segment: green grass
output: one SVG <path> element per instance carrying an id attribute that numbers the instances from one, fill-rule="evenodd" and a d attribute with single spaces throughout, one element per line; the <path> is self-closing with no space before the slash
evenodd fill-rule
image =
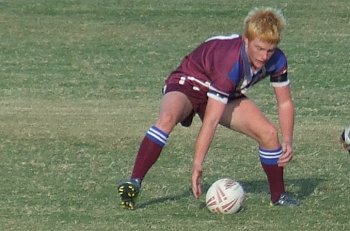
<path id="1" fill-rule="evenodd" d="M 284 0 L 280 1 L 235 1 L 223 0 L 211 2 L 196 0 L 155 1 L 95 0 L 0 0 L 0 230 L 217 230 L 349 230 L 349 175 L 350 156 L 341 150 L 337 140 L 343 127 L 350 124 L 348 71 L 350 63 L 349 53 L 350 23 L 349 3 L 345 0 L 321 1 Z M 179 127 L 175 129 L 163 154 L 146 177 L 138 209 L 134 211 L 126 211 L 117 207 L 116 182 L 129 177 L 139 143 L 157 115 L 161 89 L 164 79 L 186 54 L 210 35 L 240 33 L 244 17 L 253 6 L 267 5 L 282 8 L 288 22 L 281 47 L 287 55 L 297 113 L 295 128 L 295 157 L 286 170 L 287 189 L 297 195 L 302 204 L 298 209 L 270 208 L 266 181 L 257 156 L 256 144 L 245 137 L 222 128 L 218 131 L 207 158 L 203 180 L 204 190 L 218 178 L 229 177 L 239 180 L 246 190 L 245 211 L 234 215 L 222 216 L 211 214 L 204 206 L 204 196 L 197 201 L 192 197 L 190 190 L 191 165 L 194 143 L 200 123 L 197 118 L 190 129 Z M 252 89 L 249 95 L 273 121 L 277 123 L 275 103 L 269 84 L 265 81 Z"/>

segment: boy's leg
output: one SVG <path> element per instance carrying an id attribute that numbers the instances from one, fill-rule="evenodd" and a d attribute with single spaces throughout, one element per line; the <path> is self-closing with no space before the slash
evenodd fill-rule
<path id="1" fill-rule="evenodd" d="M 153 125 L 148 131 L 146 135 L 141 143 L 135 162 L 131 178 L 129 181 L 124 182 L 118 186 L 118 192 L 121 198 L 121 207 L 128 209 L 134 209 L 135 203 L 136 198 L 137 198 L 141 188 L 141 183 L 143 179 L 149 170 L 159 157 L 163 147 L 166 143 L 169 135 Z"/>
<path id="2" fill-rule="evenodd" d="M 128 209 L 134 209 L 136 199 L 140 191 L 142 181 L 151 167 L 155 164 L 159 157 L 163 148 L 167 142 L 170 133 L 177 123 L 185 119 L 192 111 L 192 106 L 190 100 L 182 93 L 175 90 L 164 95 L 161 103 L 159 117 L 155 124 L 148 130 L 142 142 L 141 143 L 138 151 L 130 180 L 124 182 L 118 186 L 118 192 L 121 198 L 121 207 Z"/>
<path id="3" fill-rule="evenodd" d="M 274 204 L 278 202 L 281 197 L 285 194 L 285 188 L 283 174 L 283 167 L 279 167 L 277 163 L 278 158 L 282 155 L 282 149 L 278 139 L 277 129 L 273 125 L 264 115 L 261 111 L 250 99 L 244 97 L 232 101 L 228 104 L 221 121 L 221 124 L 231 129 L 247 135 L 257 141 L 259 145 L 259 153 L 261 164 L 266 174 L 269 185 L 271 196 L 271 202 Z"/>

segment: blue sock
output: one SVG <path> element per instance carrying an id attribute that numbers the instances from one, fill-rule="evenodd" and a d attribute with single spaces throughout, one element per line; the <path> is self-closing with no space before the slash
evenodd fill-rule
<path id="1" fill-rule="evenodd" d="M 146 135 L 147 137 L 162 147 L 166 144 L 168 139 L 169 135 L 161 130 L 155 126 L 153 126 L 147 131 Z"/>
<path id="2" fill-rule="evenodd" d="M 282 154 L 282 147 L 279 147 L 275 149 L 269 150 L 265 149 L 261 147 L 259 147 L 259 152 L 260 160 L 262 164 L 273 165 L 277 165 L 277 162 L 280 157 Z"/>

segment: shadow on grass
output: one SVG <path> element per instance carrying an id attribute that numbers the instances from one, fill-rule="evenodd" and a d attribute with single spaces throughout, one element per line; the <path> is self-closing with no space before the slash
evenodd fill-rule
<path id="1" fill-rule="evenodd" d="M 325 179 L 317 178 L 312 178 L 310 179 L 292 179 L 286 180 L 286 184 L 287 192 L 289 187 L 294 189 L 290 192 L 293 194 L 302 202 L 302 201 L 313 193 L 315 189 L 320 183 L 325 181 Z M 181 193 L 175 195 L 163 197 L 156 198 L 146 201 L 138 203 L 138 208 L 144 208 L 151 205 L 180 200 L 183 198 L 192 197 L 192 192 L 191 187 Z M 251 193 L 257 194 L 262 193 L 268 193 L 268 188 L 267 181 L 261 180 L 257 180 L 255 181 L 240 181 L 241 184 L 246 192 Z M 202 188 L 203 194 L 208 190 L 211 184 L 207 182 L 203 182 Z M 205 203 L 202 203 L 200 207 L 205 207 Z"/>
<path id="2" fill-rule="evenodd" d="M 286 190 L 293 194 L 300 200 L 302 200 L 306 198 L 312 194 L 317 186 L 318 185 L 323 182 L 327 180 L 319 178 L 318 178 L 306 178 L 302 179 L 291 179 L 285 180 L 285 182 Z M 267 193 L 269 192 L 268 185 L 267 181 L 263 180 L 258 180 L 254 181 L 240 181 L 240 183 L 246 192 L 251 193 L 257 194 L 262 193 Z M 207 191 L 211 185 L 207 184 L 203 184 L 203 191 Z"/>
<path id="3" fill-rule="evenodd" d="M 192 197 L 192 192 L 191 188 L 187 188 L 189 189 L 185 190 L 181 193 L 175 195 L 163 197 L 156 198 L 146 201 L 137 203 L 137 208 L 144 208 L 151 205 L 156 204 L 158 204 L 168 202 L 175 201 L 179 200 L 183 198 Z"/>

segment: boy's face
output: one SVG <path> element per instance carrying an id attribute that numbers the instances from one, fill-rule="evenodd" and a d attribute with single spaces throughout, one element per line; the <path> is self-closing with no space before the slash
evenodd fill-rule
<path id="1" fill-rule="evenodd" d="M 272 44 L 265 42 L 264 42 L 257 38 L 252 39 L 254 40 L 248 40 L 245 36 L 244 39 L 246 50 L 251 66 L 256 70 L 261 69 L 267 62 L 270 59 L 274 52 L 277 46 L 277 44 Z"/>

